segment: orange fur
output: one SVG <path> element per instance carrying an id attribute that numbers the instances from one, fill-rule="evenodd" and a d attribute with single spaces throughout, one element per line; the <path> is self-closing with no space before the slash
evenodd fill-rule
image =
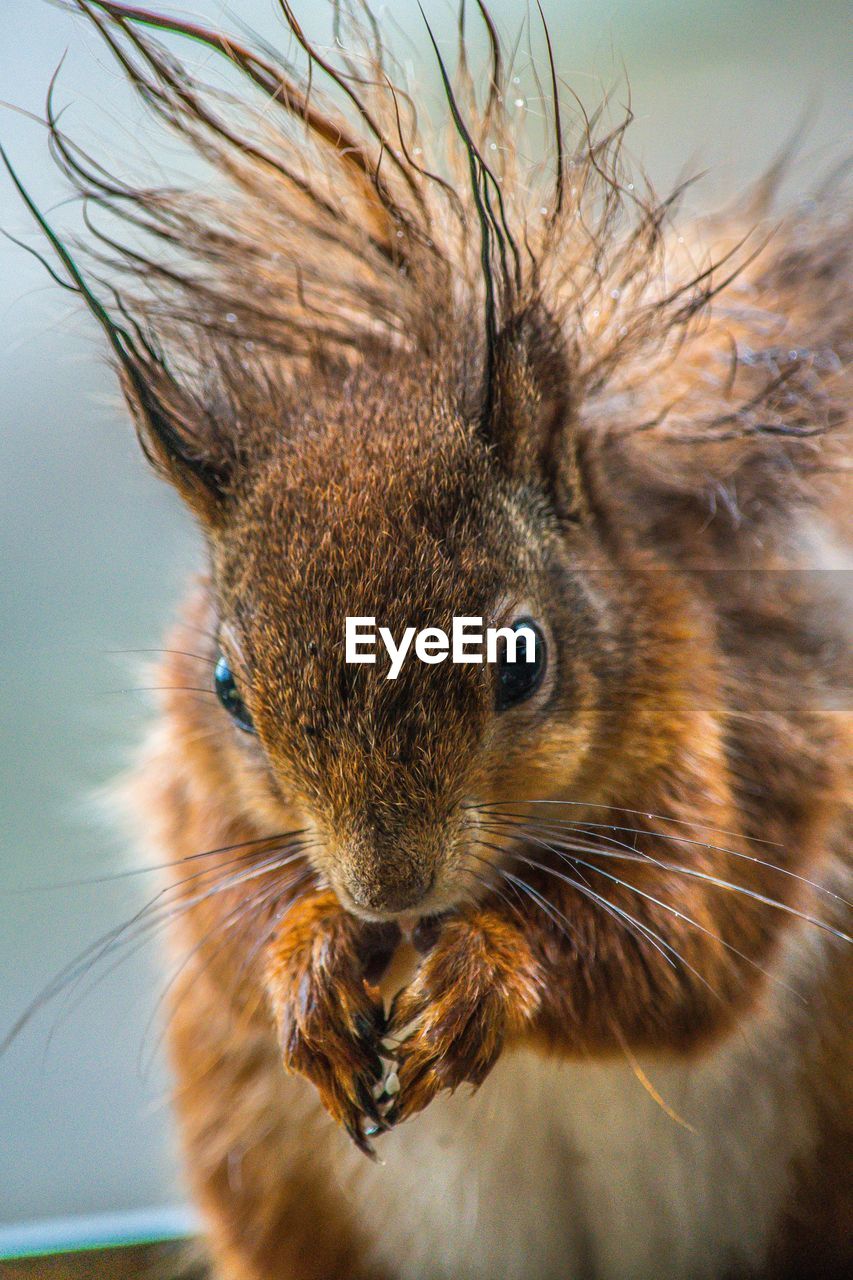
<path id="1" fill-rule="evenodd" d="M 708 233 L 671 234 L 670 203 L 623 181 L 622 128 L 585 132 L 572 151 L 558 126 L 555 182 L 524 200 L 522 149 L 500 107 L 503 64 L 493 44 L 492 91 L 481 109 L 466 69 L 446 97 L 456 137 L 446 162 L 430 156 L 403 94 L 392 87 L 362 8 L 348 15 L 371 74 L 337 75 L 281 4 L 294 38 L 355 104 L 344 119 L 282 66 L 214 33 L 100 0 L 77 0 L 154 108 L 217 169 L 226 192 L 215 200 L 173 190 L 118 190 L 51 125 L 63 169 L 94 202 L 138 222 L 178 259 L 110 244 L 130 322 L 106 313 L 72 259 L 64 264 L 107 330 L 147 454 L 190 503 L 206 535 L 210 562 L 163 665 L 163 726 L 138 776 L 139 814 L 175 866 L 167 891 L 182 974 L 173 1003 L 172 1042 L 189 1176 L 207 1216 L 214 1258 L 227 1280 L 370 1275 L 370 1243 L 336 1174 L 348 1141 L 327 1127 L 338 1120 L 364 1152 L 400 1123 L 428 1125 L 437 1094 L 484 1081 L 501 1055 L 526 1047 L 569 1062 L 596 1063 L 624 1055 L 703 1063 L 764 1017 L 777 991 L 777 969 L 801 926 L 822 936 L 804 983 L 815 1011 L 789 1042 L 812 1138 L 763 1256 L 767 1274 L 803 1274 L 816 1249 L 796 1197 L 821 1204 L 821 1275 L 842 1274 L 847 1220 L 837 1184 L 847 1075 L 838 999 L 849 966 L 842 927 L 849 746 L 842 612 L 803 548 L 807 529 L 829 528 L 843 504 L 834 475 L 844 451 L 845 229 L 829 210 L 786 224 L 764 245 L 740 216 Z M 497 716 L 489 668 L 410 665 L 395 683 L 343 661 L 344 616 L 373 613 L 387 627 L 446 625 L 455 613 L 508 622 L 522 611 L 542 620 L 551 657 L 544 687 L 530 702 Z M 151 27 L 188 33 L 223 55 L 269 98 L 262 119 L 219 101 L 144 32 Z M 420 964 L 385 1016 L 377 982 L 401 934 L 419 920 Z M 207 689 L 218 653 L 226 654 L 258 734 L 242 736 Z M 389 1110 L 375 1101 L 389 1051 L 400 1083 Z M 503 140 L 493 172 L 480 148 L 493 134 Z"/>

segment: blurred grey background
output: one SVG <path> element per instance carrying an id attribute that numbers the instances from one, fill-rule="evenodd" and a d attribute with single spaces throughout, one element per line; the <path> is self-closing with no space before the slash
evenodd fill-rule
<path id="1" fill-rule="evenodd" d="M 200 559 L 195 533 L 171 492 L 145 472 L 94 325 L 27 253 L 3 239 L 0 250 L 0 589 L 2 739 L 0 743 L 0 1038 L 45 984 L 93 940 L 132 914 L 157 888 L 151 875 L 101 878 L 139 865 L 138 858 L 98 815 L 94 795 L 126 762 L 150 715 L 132 651 L 157 647 L 184 580 Z M 811 106 L 812 125 L 788 187 L 793 199 L 848 153 L 849 8 L 839 0 L 544 0 L 560 70 L 589 107 L 627 71 L 636 117 L 628 145 L 663 189 L 688 168 L 710 169 L 709 177 L 689 194 L 689 209 L 711 208 L 760 172 Z M 165 979 L 147 950 L 62 1001 L 44 1008 L 0 1060 L 0 1223 L 164 1205 L 180 1199 L 156 1009 Z M 162 141 L 131 97 L 87 24 L 41 0 L 1 0 L 0 99 L 41 116 L 49 79 L 65 53 L 56 97 L 71 135 L 107 156 L 161 154 Z M 43 129 L 19 112 L 0 108 L 0 139 L 38 200 L 65 226 L 64 190 L 51 168 Z M 180 6 L 161 0 L 158 9 L 191 13 L 229 28 L 252 27 L 273 41 L 281 31 L 273 0 L 182 0 Z M 35 246 L 38 240 L 4 173 L 0 178 L 0 227 Z M 414 0 L 377 7 L 412 35 L 418 51 L 427 47 Z M 491 0 L 501 29 L 514 32 L 526 11 L 525 0 Z M 310 30 L 322 35 L 328 15 L 319 0 L 296 0 L 295 8 Z M 425 0 L 429 18 L 452 46 L 453 5 Z M 182 47 L 196 65 L 208 58 L 197 46 Z"/>

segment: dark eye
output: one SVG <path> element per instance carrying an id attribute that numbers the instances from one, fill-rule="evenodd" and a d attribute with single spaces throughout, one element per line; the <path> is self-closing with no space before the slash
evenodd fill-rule
<path id="1" fill-rule="evenodd" d="M 511 629 L 517 633 L 523 627 L 533 633 L 532 660 L 527 662 L 528 645 L 526 636 L 522 633 L 516 641 L 515 660 L 510 662 L 506 641 L 496 663 L 497 688 L 496 693 L 496 710 L 500 712 L 529 698 L 539 686 L 544 676 L 547 660 L 545 637 L 539 626 L 530 617 L 515 620 Z"/>
<path id="2" fill-rule="evenodd" d="M 214 685 L 216 693 L 220 701 L 239 727 L 246 732 L 254 733 L 254 725 L 250 714 L 245 704 L 237 691 L 236 681 L 225 657 L 221 654 L 215 666 L 214 679 Z"/>

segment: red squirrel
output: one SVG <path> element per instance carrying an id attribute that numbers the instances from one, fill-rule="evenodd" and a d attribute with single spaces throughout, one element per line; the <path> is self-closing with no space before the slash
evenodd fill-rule
<path id="1" fill-rule="evenodd" d="M 161 664 L 162 710 L 131 785 L 139 829 L 167 876 L 154 916 L 167 922 L 178 973 L 170 986 L 169 1035 L 187 1177 L 204 1222 L 213 1275 L 224 1280 L 626 1280 L 850 1275 L 850 1228 L 849 671 L 840 575 L 814 571 L 843 554 L 849 232 L 838 192 L 770 225 L 764 187 L 723 219 L 677 226 L 674 195 L 661 199 L 623 160 L 625 128 L 567 105 L 546 39 L 551 144 L 537 156 L 513 109 L 510 58 L 483 3 L 490 65 L 478 71 L 424 20 L 424 49 L 441 76 L 444 121 L 421 123 L 366 4 L 336 5 L 336 48 L 314 47 L 287 0 L 278 5 L 304 75 L 278 54 L 191 22 L 104 0 L 75 0 L 140 95 L 216 175 L 202 190 L 128 186 L 75 146 L 48 108 L 54 157 L 90 206 L 125 224 L 71 252 L 15 178 L 73 287 L 101 323 L 146 455 L 194 512 L 208 553 Z M 390 634 L 451 629 L 460 616 L 534 637 L 522 656 L 505 635 L 488 662 L 405 660 L 346 661 L 346 619 L 367 618 Z M 162 44 L 159 32 L 183 35 L 241 75 L 246 97 L 212 88 Z"/>

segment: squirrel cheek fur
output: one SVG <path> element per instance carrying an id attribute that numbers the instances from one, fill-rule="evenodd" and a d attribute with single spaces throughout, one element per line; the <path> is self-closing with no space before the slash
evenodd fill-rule
<path id="1" fill-rule="evenodd" d="M 288 3 L 281 13 L 318 79 L 329 75 L 355 104 L 358 128 L 277 62 L 203 27 L 101 1 L 76 0 L 148 102 L 216 167 L 232 198 L 202 205 L 173 189 L 121 195 L 71 147 L 51 118 L 56 153 L 68 178 L 120 214 L 128 209 L 200 269 L 186 274 L 129 248 L 121 261 L 133 280 L 114 317 L 35 209 L 71 280 L 106 331 L 146 454 L 194 511 L 210 554 L 162 662 L 162 715 L 134 784 L 141 824 L 172 868 L 167 889 L 176 957 L 170 1031 L 187 1165 L 219 1273 L 228 1280 L 424 1275 L 430 1265 L 383 1262 L 358 1187 L 383 1188 L 363 1159 L 429 1127 L 461 1085 L 486 1093 L 515 1054 L 591 1073 L 621 1062 L 709 1067 L 756 1027 L 779 1023 L 778 1052 L 795 1056 L 796 1103 L 809 1135 L 767 1182 L 782 1189 L 748 1261 L 713 1235 L 719 1223 L 672 1219 L 711 1275 L 843 1274 L 842 1001 L 849 971 L 842 912 L 849 742 L 837 611 L 802 557 L 799 530 L 829 528 L 844 503 L 830 477 L 844 448 L 845 229 L 832 210 L 793 220 L 755 250 L 742 245 L 762 200 L 703 237 L 672 235 L 669 202 L 623 182 L 622 127 L 569 148 L 554 98 L 553 181 L 523 215 L 522 147 L 501 104 L 505 62 L 486 7 L 491 91 L 478 109 L 463 61 L 456 91 L 439 56 L 452 131 L 447 163 L 428 165 L 361 10 L 343 15 L 373 74 L 343 75 L 308 41 Z M 371 615 L 395 634 L 472 614 L 506 626 L 522 613 L 541 624 L 549 656 L 542 685 L 527 701 L 500 711 L 489 666 L 407 663 L 398 677 L 344 662 L 344 618 Z M 160 46 L 151 29 L 192 36 L 268 95 L 263 120 L 237 118 Z M 241 732 L 214 696 L 211 677 L 223 655 L 255 732 Z M 491 1274 L 452 1213 L 443 1232 L 459 1276 Z M 791 951 L 803 952 L 807 1018 L 791 1013 L 777 977 Z M 401 926 L 421 948 L 414 971 L 391 1000 L 381 981 L 401 943 Z M 561 1215 L 541 1232 L 558 1240 L 559 1274 L 618 1275 L 560 1254 Z M 415 1236 L 429 1180 L 396 1204 Z M 523 1225 L 508 1174 L 502 1227 L 516 1244 Z M 744 1186 L 764 1179 L 740 1131 Z M 521 1275 L 553 1274 L 533 1250 Z M 491 169 L 481 148 L 493 134 L 503 142 Z"/>

